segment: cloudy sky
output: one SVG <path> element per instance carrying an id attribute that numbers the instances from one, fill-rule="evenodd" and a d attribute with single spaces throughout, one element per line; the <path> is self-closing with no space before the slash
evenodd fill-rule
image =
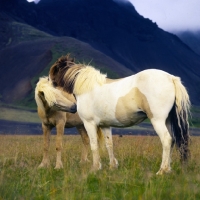
<path id="1" fill-rule="evenodd" d="M 151 19 L 152 21 L 157 23 L 159 27 L 167 31 L 171 31 L 172 32 L 182 30 L 189 30 L 191 31 L 200 30 L 200 0 L 129 0 L 135 7 L 138 12 L 138 13 L 147 18 Z"/>
<path id="2" fill-rule="evenodd" d="M 129 1 L 133 4 L 138 12 L 138 13 L 147 18 L 151 19 L 152 21 L 157 23 L 159 27 L 167 31 L 173 32 L 180 31 L 189 30 L 191 31 L 200 30 L 200 0 L 127 0 Z M 33 2 L 37 3 L 41 0 L 26 0 L 29 2 Z M 126 0 L 120 0 L 123 1 L 128 1 Z"/>
<path id="3" fill-rule="evenodd" d="M 27 0 L 28 2 L 32 2 L 36 3 L 36 4 L 40 2 L 40 0 Z"/>

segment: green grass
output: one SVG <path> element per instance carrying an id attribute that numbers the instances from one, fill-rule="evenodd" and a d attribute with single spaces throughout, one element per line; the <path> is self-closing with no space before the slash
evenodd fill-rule
<path id="1" fill-rule="evenodd" d="M 37 123 L 41 123 L 41 122 L 35 109 L 33 112 L 32 110 L 27 110 L 23 108 L 18 107 L 18 108 L 12 106 L 10 107 L 4 107 L 0 105 L 0 110 L 1 108 L 0 116 L 0 120 L 5 120 L 19 122 Z"/>
<path id="2" fill-rule="evenodd" d="M 191 159 L 186 167 L 182 168 L 179 159 L 178 154 L 174 149 L 172 157 L 172 165 L 173 173 L 160 176 L 155 175 L 160 166 L 161 158 L 161 145 L 158 137 L 142 136 L 124 136 L 122 137 L 114 136 L 114 151 L 119 163 L 119 168 L 115 170 L 110 170 L 108 164 L 109 162 L 107 152 L 101 151 L 102 169 L 95 174 L 88 173 L 92 163 L 82 164 L 79 163 L 81 151 L 81 140 L 79 136 L 64 136 L 64 146 L 62 158 L 65 169 L 58 170 L 54 170 L 55 160 L 54 136 L 50 148 L 50 152 L 51 166 L 47 169 L 36 169 L 40 163 L 42 158 L 42 136 L 13 136 L 0 136 L 1 143 L 0 148 L 0 199 L 56 199 L 60 200 L 64 199 L 75 200 L 79 199 L 84 200 L 110 200 L 148 199 L 164 200 L 176 199 L 178 200 L 199 199 L 200 197 L 200 138 L 196 137 L 192 137 L 191 154 Z M 91 160 L 91 153 L 88 158 Z"/>
<path id="3" fill-rule="evenodd" d="M 198 106 L 192 106 L 191 111 L 191 116 L 192 116 L 190 121 L 190 125 L 193 127 L 197 127 L 200 128 L 200 107 Z"/>

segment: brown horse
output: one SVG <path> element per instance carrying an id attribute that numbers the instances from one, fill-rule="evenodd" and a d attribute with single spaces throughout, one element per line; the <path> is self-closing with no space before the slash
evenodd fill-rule
<path id="1" fill-rule="evenodd" d="M 62 112 L 62 108 L 66 107 L 66 105 L 69 105 L 69 101 L 72 105 L 76 102 L 73 96 L 63 91 L 59 90 L 59 88 L 55 89 L 48 80 L 48 77 L 44 77 L 39 80 L 35 89 L 35 99 L 37 104 L 38 114 L 42 122 L 43 135 L 44 145 L 43 154 L 43 158 L 39 168 L 48 167 L 50 164 L 48 150 L 49 152 L 50 133 L 53 127 L 56 127 L 57 134 L 56 139 L 56 149 L 57 153 L 56 164 L 55 169 L 63 168 L 63 164 L 61 160 L 62 140 L 64 132 L 64 128 L 68 128 L 75 127 L 81 136 L 83 142 L 83 146 L 81 158 L 81 162 L 85 162 L 88 161 L 87 157 L 88 153 L 89 143 L 89 139 L 86 131 L 82 122 L 77 113 L 73 114 L 68 112 Z M 72 110 L 67 110 L 72 112 Z M 101 132 L 98 133 L 101 134 Z"/>

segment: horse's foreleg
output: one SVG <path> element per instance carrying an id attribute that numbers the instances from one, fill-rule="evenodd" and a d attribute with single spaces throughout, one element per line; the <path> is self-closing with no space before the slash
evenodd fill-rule
<path id="1" fill-rule="evenodd" d="M 82 152 L 81 157 L 81 161 L 80 161 L 81 163 L 88 162 L 89 162 L 88 157 L 87 159 L 88 155 L 88 151 L 90 143 L 90 141 L 87 133 L 83 125 L 81 126 L 76 127 L 78 131 L 81 136 L 83 144 Z"/>
<path id="2" fill-rule="evenodd" d="M 93 166 L 91 170 L 92 171 L 96 171 L 100 169 L 101 169 L 101 165 L 100 160 L 98 144 L 97 137 L 97 128 L 95 124 L 93 123 L 88 122 L 84 122 L 84 125 L 87 132 L 90 140 L 90 144 L 93 156 Z"/>
<path id="3" fill-rule="evenodd" d="M 118 166 L 118 162 L 116 158 L 114 157 L 113 148 L 113 144 L 112 135 L 111 128 L 101 128 L 103 132 L 105 137 L 106 147 L 108 151 L 110 162 L 110 168 L 117 168 Z"/>
<path id="4" fill-rule="evenodd" d="M 50 138 L 50 134 L 51 128 L 49 126 L 42 124 L 43 134 L 43 158 L 41 164 L 37 167 L 40 168 L 49 167 L 50 163 L 49 158 L 49 148 Z"/>
<path id="5" fill-rule="evenodd" d="M 165 124 L 165 120 L 156 120 L 152 119 L 151 121 L 154 128 L 160 138 L 162 144 L 163 152 L 162 157 L 162 161 L 161 166 L 158 172 L 157 171 L 157 175 L 160 175 L 164 173 L 168 173 L 171 172 L 170 161 L 171 161 L 171 157 L 172 141 L 172 137 L 169 132 Z"/>
<path id="6" fill-rule="evenodd" d="M 61 123 L 57 123 L 56 128 L 57 135 L 56 136 L 56 149 L 57 153 L 56 160 L 56 164 L 55 169 L 58 169 L 63 168 L 63 164 L 61 158 L 61 153 L 63 146 L 62 148 L 62 143 L 64 131 L 64 125 L 65 123 L 63 122 L 59 122 Z"/>

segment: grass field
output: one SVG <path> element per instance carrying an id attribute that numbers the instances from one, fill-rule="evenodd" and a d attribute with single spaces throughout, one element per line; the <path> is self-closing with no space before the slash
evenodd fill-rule
<path id="1" fill-rule="evenodd" d="M 50 150 L 51 167 L 47 169 L 36 169 L 40 163 L 42 158 L 42 136 L 20 136 L 14 135 L 12 136 L 0 135 L 0 200 L 11 200 L 18 199 L 23 200 L 27 199 L 40 200 L 48 199 L 65 200 L 113 200 L 146 199 L 150 200 L 169 199 L 177 200 L 200 199 L 200 137 L 192 137 L 191 152 L 191 159 L 186 167 L 182 167 L 179 161 L 179 157 L 178 152 L 174 149 L 172 157 L 172 165 L 173 173 L 160 176 L 155 175 L 159 168 L 161 161 L 161 145 L 158 137 L 154 136 L 124 136 L 122 137 L 114 136 L 114 147 L 115 155 L 119 162 L 119 168 L 114 170 L 110 170 L 108 164 L 109 163 L 108 156 L 106 151 L 101 151 L 102 165 L 103 169 L 94 174 L 89 173 L 91 165 L 91 163 L 81 164 L 79 163 L 81 151 L 81 140 L 79 136 L 64 136 L 64 146 L 62 158 L 65 169 L 57 170 L 54 169 L 56 152 L 54 146 L 55 136 L 52 136 Z M 91 160 L 91 153 L 88 158 Z"/>

